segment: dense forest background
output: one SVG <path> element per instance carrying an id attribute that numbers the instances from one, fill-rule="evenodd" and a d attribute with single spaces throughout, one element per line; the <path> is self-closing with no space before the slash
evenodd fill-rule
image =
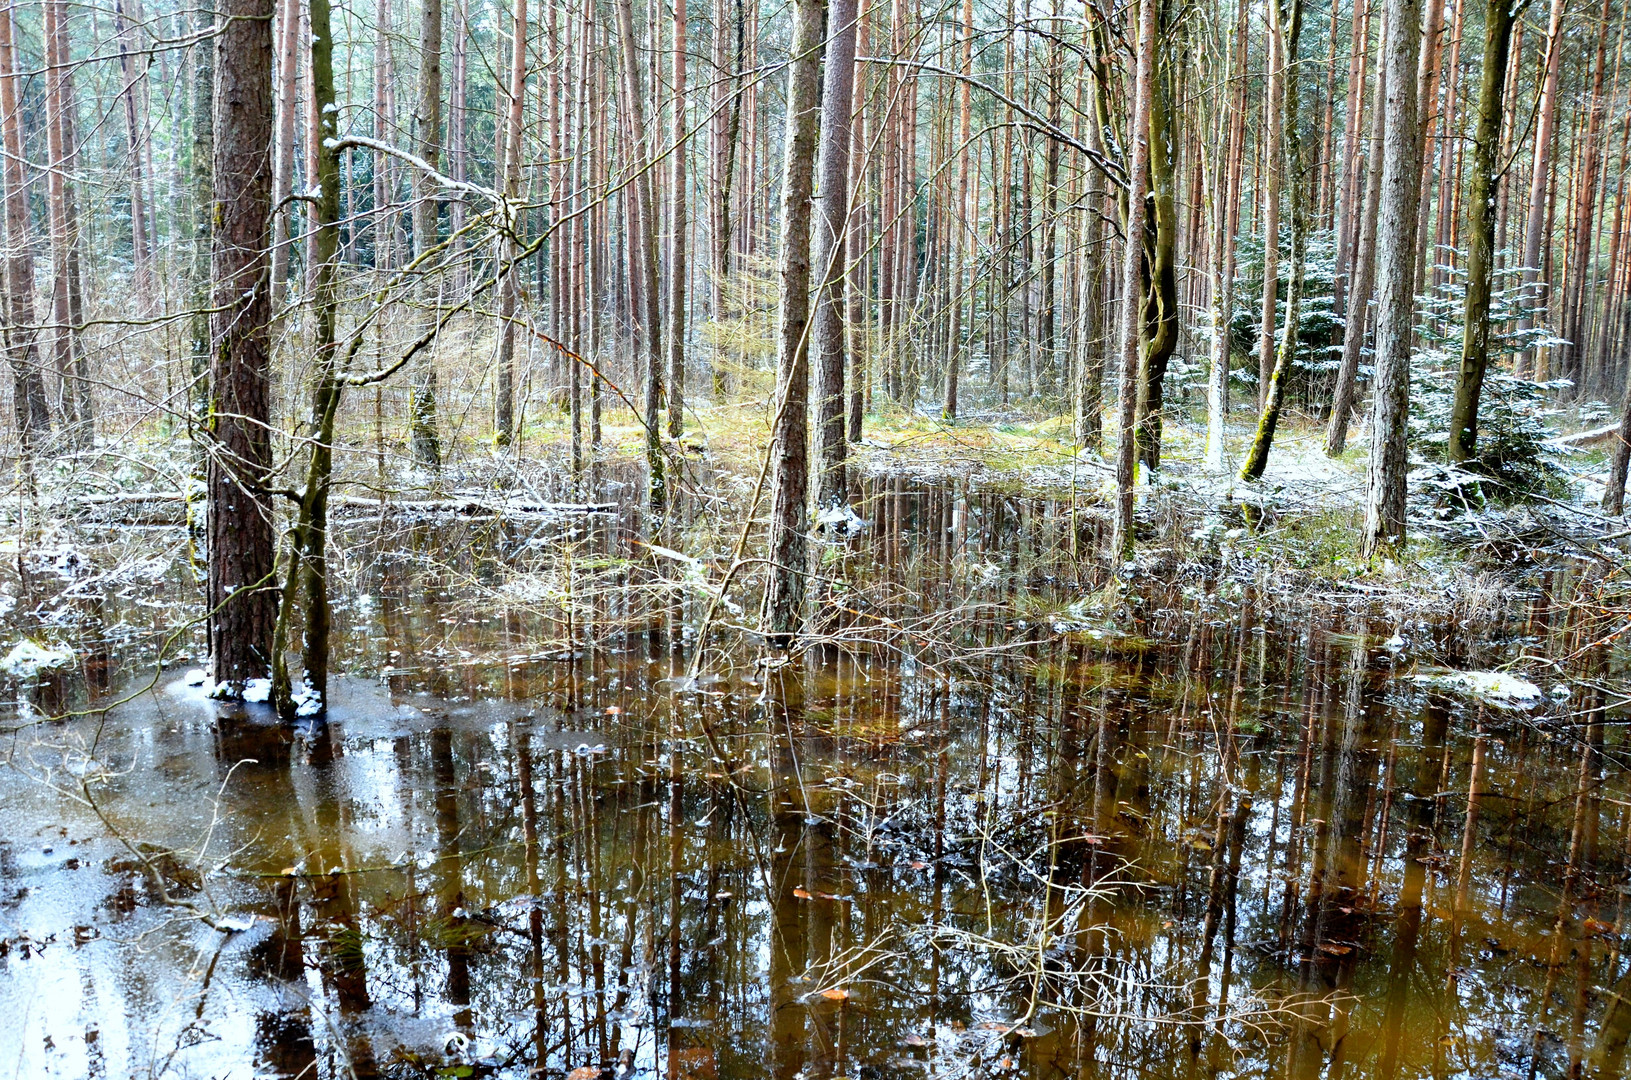
<path id="1" fill-rule="evenodd" d="M 1626 15 L 1611 3 L 1343 2 L 1050 4 L 636 3 L 346 5 L 254 0 L 197 8 L 86 7 L 51 0 L 8 8 L 0 32 L 0 119 L 5 141 L 4 318 L 20 493 L 35 492 L 41 466 L 90 488 L 126 455 L 173 459 L 172 491 L 207 488 L 214 637 L 244 642 L 259 659 L 218 660 L 218 675 L 264 670 L 271 635 L 292 633 L 297 593 L 318 625 L 328 501 L 335 476 L 385 494 L 456 487 L 443 473 L 498 454 L 557 461 L 573 501 L 604 496 L 598 464 L 628 448 L 644 459 L 646 503 L 659 530 L 671 478 L 708 435 L 763 424 L 771 447 L 759 477 L 770 510 L 765 620 L 775 635 L 798 629 L 811 515 L 847 505 L 846 455 L 872 422 L 916 414 L 957 422 L 1067 416 L 1061 439 L 1115 465 L 1114 550 L 1131 553 L 1139 467 L 1156 476 L 1175 429 L 1205 417 L 1204 466 L 1261 477 L 1280 425 L 1323 426 L 1326 454 L 1340 458 L 1356 425 L 1368 448 L 1364 553 L 1403 541 L 1411 454 L 1468 472 L 1478 500 L 1540 491 L 1539 440 L 1606 421 L 1626 382 Z M 1618 438 L 1603 503 L 1621 510 L 1627 442 Z"/>

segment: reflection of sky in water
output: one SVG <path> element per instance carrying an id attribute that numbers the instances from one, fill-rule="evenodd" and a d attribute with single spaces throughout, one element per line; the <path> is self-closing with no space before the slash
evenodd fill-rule
<path id="1" fill-rule="evenodd" d="M 94 718 L 19 732 L 0 780 L 0 1075 L 431 1075 L 455 1030 L 476 1066 L 520 1078 L 540 1061 L 558 1074 L 633 1046 L 641 1069 L 695 1076 L 978 1075 L 1145 1074 L 1442 1075 L 1559 1074 L 1600 1046 L 1618 972 L 1627 816 L 1617 726 L 1607 726 L 1600 798 L 1579 798 L 1581 743 L 1558 719 L 1486 711 L 1476 843 L 1466 850 L 1467 912 L 1456 915 L 1478 710 L 1430 700 L 1378 646 L 1398 625 L 1241 592 L 1218 596 L 1151 586 L 1129 640 L 1077 604 L 1063 633 L 1040 629 L 1082 593 L 1038 587 L 1024 615 L 985 610 L 959 619 L 968 640 L 1004 647 L 1028 631 L 1036 643 L 958 667 L 815 659 L 778 693 L 747 660 L 691 685 L 661 644 L 607 630 L 648 618 L 617 589 L 576 617 L 597 646 L 570 666 L 542 643 L 561 631 L 545 617 L 498 607 L 492 565 L 457 587 L 384 574 L 352 611 L 345 668 L 396 674 L 337 683 L 331 724 L 293 737 L 251 722 L 224 734 L 176 666 L 160 688 L 108 717 L 95 756 L 113 771 L 91 791 L 131 842 L 178 850 L 176 896 L 255 921 L 229 936 L 161 906 L 134 859 L 75 797 Z M 914 542 L 925 522 L 956 521 L 993 565 L 1048 546 L 1016 530 L 1016 510 L 928 495 L 870 514 L 880 555 Z M 1412 631 L 1421 662 L 1491 669 L 1525 651 L 1568 653 L 1561 636 L 1522 610 L 1527 626 L 1420 625 Z M 901 571 L 903 592 L 945 603 L 998 600 L 1008 582 L 936 569 L 943 545 Z M 186 879 L 220 795 L 220 818 L 206 853 L 207 894 Z M 46 710 L 81 699 L 82 679 L 27 692 Z M 670 785 L 673 708 L 680 728 L 679 806 Z"/>

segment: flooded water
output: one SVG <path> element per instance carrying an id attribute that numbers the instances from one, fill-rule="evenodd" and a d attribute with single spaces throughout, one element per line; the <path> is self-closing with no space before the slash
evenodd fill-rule
<path id="1" fill-rule="evenodd" d="M 180 628 L 191 592 L 185 534 L 158 528 L 110 542 L 87 531 L 24 559 L 10 624 L 76 650 L 73 665 L 16 679 L 0 804 L 0 1077 L 549 1077 L 626 1060 L 640 1077 L 1466 1077 L 1619 1075 L 1631 1026 L 1625 911 L 1629 806 L 1619 655 L 1592 644 L 1621 617 L 1583 603 L 1578 572 L 1513 576 L 1451 612 L 1421 616 L 1353 590 L 1323 597 L 1174 564 L 1109 599 L 1089 556 L 1103 523 L 1069 506 L 899 481 L 873 483 L 862 537 L 835 549 L 817 617 L 834 641 L 790 663 L 768 659 L 742 632 L 741 598 L 712 602 L 735 532 L 670 538 L 702 565 L 649 553 L 624 520 L 349 526 L 337 572 L 343 660 L 328 719 L 288 731 L 249 707 L 227 714 L 201 696 L 197 632 Z M 1435 668 L 1487 671 L 1509 667 L 1535 681 L 1545 700 L 1502 708 L 1436 692 L 1411 677 Z M 698 658 L 695 636 L 711 609 L 710 651 Z"/>

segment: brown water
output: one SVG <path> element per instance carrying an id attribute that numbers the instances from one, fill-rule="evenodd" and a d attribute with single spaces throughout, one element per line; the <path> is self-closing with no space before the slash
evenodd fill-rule
<path id="1" fill-rule="evenodd" d="M 1041 501 L 892 482 L 873 486 L 869 530 L 828 567 L 847 583 L 821 609 L 848 644 L 777 665 L 740 639 L 729 607 L 719 610 L 721 646 L 696 665 L 689 642 L 710 603 L 699 573 L 640 548 L 625 522 L 351 527 L 339 566 L 344 664 L 327 721 L 288 731 L 253 711 L 224 716 L 188 682 L 197 636 L 182 633 L 151 692 L 152 661 L 191 596 L 181 533 L 73 537 L 25 560 L 12 625 L 77 647 L 72 670 L 20 683 L 0 792 L 0 1076 L 555 1076 L 631 1052 L 642 1077 L 1148 1076 L 1521 1077 L 1619 1073 L 1631 1016 L 1623 943 L 1630 819 L 1617 654 L 1580 648 L 1617 615 L 1563 602 L 1574 573 L 1512 577 L 1480 607 L 1421 617 L 1363 597 L 1296 596 L 1175 565 L 1137 579 L 1121 604 L 1087 603 L 1096 520 Z M 1485 670 L 1514 662 L 1555 699 L 1519 712 L 1433 697 L 1403 675 L 1432 665 Z M 696 526 L 675 545 L 724 556 L 735 538 Z M 42 723 L 41 717 L 130 696 L 110 711 Z"/>

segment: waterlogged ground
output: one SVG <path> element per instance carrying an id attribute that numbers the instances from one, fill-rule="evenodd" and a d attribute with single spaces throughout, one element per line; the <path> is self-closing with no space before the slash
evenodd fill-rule
<path id="1" fill-rule="evenodd" d="M 70 531 L 18 559 L 25 576 L 8 578 L 13 633 L 73 651 L 63 666 L 15 676 L 0 784 L 0 1077 L 184 1077 L 557 1076 L 631 1055 L 640 1077 L 1549 1077 L 1620 1074 L 1631 1023 L 1631 958 L 1623 957 L 1629 808 L 1619 657 L 1596 642 L 1619 616 L 1585 603 L 1593 567 L 1494 578 L 1435 614 L 1355 588 L 1322 595 L 1159 564 L 1111 597 L 1087 557 L 1103 522 L 1042 501 L 895 482 L 871 484 L 865 533 L 829 557 L 821 622 L 843 645 L 774 663 L 732 628 L 752 621 L 745 594 L 711 602 L 736 534 L 707 532 L 705 503 L 654 557 L 625 518 L 348 526 L 337 571 L 344 660 L 327 721 L 288 731 L 257 711 L 224 712 L 200 693 L 187 538 L 180 529 Z M 1521 674 L 1545 698 L 1485 703 L 1411 678 L 1441 669 Z M 718 648 L 697 659 L 694 635 L 711 608 Z"/>

